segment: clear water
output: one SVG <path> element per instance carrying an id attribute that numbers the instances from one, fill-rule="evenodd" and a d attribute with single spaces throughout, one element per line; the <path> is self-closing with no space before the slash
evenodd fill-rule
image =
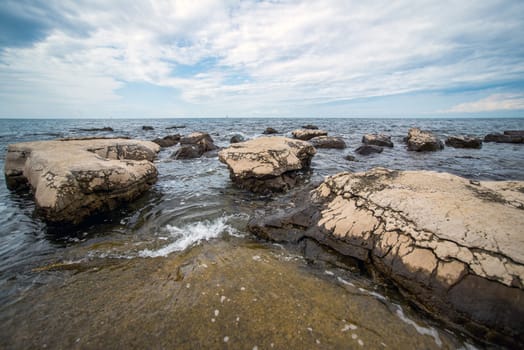
<path id="1" fill-rule="evenodd" d="M 244 229 L 251 215 L 263 215 L 264 209 L 279 206 L 294 206 L 282 195 L 272 197 L 260 197 L 235 188 L 230 182 L 227 168 L 214 156 L 191 160 L 173 160 L 169 157 L 173 149 L 166 148 L 161 151 L 156 162 L 160 177 L 155 186 L 137 201 L 81 227 L 65 230 L 49 227 L 33 214 L 34 205 L 30 194 L 10 192 L 6 187 L 4 178 L 0 178 L 0 302 L 6 309 L 0 311 L 4 316 L 22 306 L 26 297 L 41 287 L 64 281 L 68 274 L 51 272 L 45 267 L 54 264 L 90 264 L 101 261 L 134 266 L 141 260 L 147 265 L 158 259 L 179 257 L 207 244 L 223 244 L 236 248 L 249 246 L 254 238 Z M 242 134 L 246 139 L 260 136 L 264 129 L 270 126 L 289 136 L 292 130 L 306 124 L 314 124 L 334 135 L 342 136 L 348 145 L 346 150 L 319 149 L 312 163 L 311 181 L 319 181 L 325 176 L 344 171 L 362 171 L 378 166 L 396 169 L 425 169 L 452 173 L 472 179 L 485 180 L 524 180 L 524 145 L 487 143 L 479 150 L 446 148 L 440 152 L 422 153 L 408 152 L 401 141 L 410 127 L 417 127 L 434 132 L 443 139 L 449 135 L 463 134 L 482 137 L 488 133 L 506 130 L 524 129 L 524 119 L 466 119 L 460 120 L 430 119 L 170 119 L 134 120 L 0 120 L 0 153 L 5 155 L 8 144 L 27 141 L 53 139 L 59 137 L 98 136 L 124 136 L 148 140 L 176 133 L 186 134 L 195 131 L 209 131 L 218 147 L 227 147 L 232 134 Z M 363 133 L 385 132 L 391 135 L 396 147 L 372 156 L 356 156 L 357 161 L 350 162 L 343 158 L 360 145 Z M 265 243 L 256 257 L 278 249 L 278 254 L 284 254 L 281 248 Z M 78 129 L 106 127 L 112 127 L 115 132 L 85 132 Z M 398 320 L 407 316 L 390 305 Z M 143 124 L 153 126 L 154 130 L 142 131 Z M 174 125 L 185 125 L 182 129 L 165 129 Z M 432 329 L 426 337 L 435 337 Z M 410 315 L 424 319 L 423 315 Z M 311 267 L 311 273 L 315 273 L 315 267 Z M 440 330 L 441 336 L 448 331 Z"/>

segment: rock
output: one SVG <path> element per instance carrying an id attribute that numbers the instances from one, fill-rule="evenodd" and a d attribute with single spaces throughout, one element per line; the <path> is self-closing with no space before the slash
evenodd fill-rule
<path id="1" fill-rule="evenodd" d="M 482 140 L 479 138 L 464 136 L 461 135 L 457 136 L 450 136 L 446 139 L 445 144 L 452 147 L 457 148 L 471 148 L 480 149 L 482 146 Z"/>
<path id="2" fill-rule="evenodd" d="M 504 131 L 504 134 L 497 133 L 493 133 L 489 134 L 484 137 L 484 142 L 508 143 L 524 143 L 524 131 L 514 130 L 512 131 Z"/>
<path id="3" fill-rule="evenodd" d="M 175 129 L 186 128 L 186 126 L 184 125 L 178 125 L 180 126 L 174 125 L 176 126 L 172 126 L 166 127 L 166 130 Z"/>
<path id="4" fill-rule="evenodd" d="M 279 133 L 276 129 L 269 127 L 268 128 L 267 127 L 263 133 L 264 134 L 275 134 Z"/>
<path id="5" fill-rule="evenodd" d="M 142 126 L 142 130 L 147 131 L 154 130 L 154 127 L 150 126 Z"/>
<path id="6" fill-rule="evenodd" d="M 230 139 L 230 143 L 237 143 L 245 141 L 245 140 L 243 136 L 239 134 L 237 134 L 233 135 Z"/>
<path id="7" fill-rule="evenodd" d="M 112 132 L 114 131 L 113 128 L 109 127 L 103 127 L 101 128 L 81 128 L 77 130 L 81 131 L 85 131 L 92 132 L 99 131 Z"/>
<path id="8" fill-rule="evenodd" d="M 201 157 L 204 153 L 215 150 L 218 148 L 213 144 L 213 140 L 209 134 L 201 132 L 195 132 L 183 137 L 180 140 L 180 148 L 173 153 L 170 157 L 174 159 L 189 159 Z"/>
<path id="9" fill-rule="evenodd" d="M 219 152 L 219 160 L 228 166 L 231 180 L 240 187 L 259 193 L 266 193 L 276 191 L 284 191 L 295 185 L 297 180 L 297 170 L 308 169 L 312 158 L 316 152 L 314 147 L 309 143 L 284 137 L 262 137 L 248 141 L 234 144 Z"/>
<path id="10" fill-rule="evenodd" d="M 391 142 L 391 137 L 390 135 L 382 134 L 365 134 L 362 139 L 362 143 L 366 144 L 379 146 L 386 147 L 393 147 L 394 145 L 392 141 Z"/>
<path id="11" fill-rule="evenodd" d="M 316 130 L 320 129 L 318 127 L 318 126 L 310 124 L 309 124 L 302 126 L 303 129 Z"/>
<path id="12" fill-rule="evenodd" d="M 351 155 L 347 155 L 343 158 L 346 160 L 350 161 L 354 161 L 356 160 L 355 156 Z"/>
<path id="13" fill-rule="evenodd" d="M 149 188 L 157 180 L 157 171 L 152 162 L 160 148 L 156 143 L 146 141 L 119 139 L 90 139 L 88 140 L 46 141 L 28 142 L 9 145 L 5 165 L 6 184 L 12 189 L 27 185 L 32 187 L 38 212 L 49 222 L 79 223 L 94 213 L 110 210 L 137 197 Z"/>
<path id="14" fill-rule="evenodd" d="M 345 255 L 362 260 L 392 281 L 405 293 L 411 295 L 415 303 L 446 321 L 452 321 L 453 327 L 492 339 L 501 337 L 508 342 L 524 343 L 524 238 L 522 231 L 524 225 L 524 182 L 479 182 L 473 185 L 466 179 L 450 174 L 425 171 L 394 171 L 378 168 L 365 173 L 342 173 L 329 177 L 318 187 L 299 202 L 301 206 L 284 213 L 280 211 L 272 215 L 260 215 L 249 222 L 249 230 L 261 237 L 277 241 L 297 242 L 307 237 L 326 245 Z"/>
<path id="15" fill-rule="evenodd" d="M 319 136 L 311 139 L 310 141 L 316 149 L 317 148 L 329 148 L 342 149 L 346 148 L 346 145 L 343 139 L 344 138 L 339 137 L 327 136 Z"/>
<path id="16" fill-rule="evenodd" d="M 189 159 L 198 158 L 202 156 L 204 152 L 203 153 L 201 149 L 198 145 L 186 144 L 185 145 L 181 145 L 180 148 L 175 151 L 170 157 L 170 158 L 175 159 Z"/>
<path id="17" fill-rule="evenodd" d="M 323 130 L 302 129 L 298 129 L 291 132 L 294 138 L 302 140 L 307 141 L 315 137 L 322 136 L 327 136 L 327 132 Z"/>
<path id="18" fill-rule="evenodd" d="M 432 133 L 428 131 L 423 131 L 417 128 L 411 128 L 408 133 L 406 140 L 408 147 L 408 151 L 435 151 L 443 149 L 444 147 L 443 143 Z"/>
<path id="19" fill-rule="evenodd" d="M 175 145 L 179 142 L 181 137 L 178 133 L 174 135 L 168 135 L 162 138 L 158 138 L 153 140 L 152 142 L 153 142 L 164 148 L 167 147 L 171 147 Z"/>
<path id="20" fill-rule="evenodd" d="M 366 144 L 357 148 L 354 152 L 361 155 L 368 155 L 376 153 L 380 153 L 383 152 L 383 148 L 379 146 Z"/>

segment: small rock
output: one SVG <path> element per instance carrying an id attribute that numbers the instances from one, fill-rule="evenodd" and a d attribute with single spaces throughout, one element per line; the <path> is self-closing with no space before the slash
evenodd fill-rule
<path id="1" fill-rule="evenodd" d="M 489 134 L 484 137 L 484 142 L 508 143 L 524 143 L 524 131 L 516 130 L 507 130 L 509 131 L 504 131 L 504 134 L 498 133 L 493 133 Z"/>
<path id="2" fill-rule="evenodd" d="M 292 132 L 292 134 L 294 138 L 302 140 L 307 141 L 315 137 L 322 136 L 327 136 L 328 132 L 323 130 L 309 129 L 297 129 Z"/>
<path id="3" fill-rule="evenodd" d="M 317 148 L 329 148 L 342 149 L 346 148 L 346 145 L 344 141 L 341 137 L 325 136 L 319 136 L 311 139 L 310 141 L 316 149 Z"/>
<path id="4" fill-rule="evenodd" d="M 186 126 L 182 125 L 178 126 L 172 126 L 166 127 L 167 130 L 171 129 L 175 129 L 186 128 Z"/>
<path id="5" fill-rule="evenodd" d="M 354 161 L 357 159 L 352 155 L 347 155 L 343 158 L 346 160 L 350 161 Z"/>
<path id="6" fill-rule="evenodd" d="M 267 127 L 263 133 L 264 134 L 275 134 L 279 133 L 276 129 L 269 127 L 268 128 Z"/>
<path id="7" fill-rule="evenodd" d="M 380 153 L 383 152 L 383 148 L 379 146 L 371 145 L 363 145 L 359 147 L 354 151 L 354 152 L 361 155 L 368 155 L 376 153 Z"/>
<path id="8" fill-rule="evenodd" d="M 142 126 L 142 130 L 148 131 L 149 130 L 153 130 L 155 129 L 151 126 Z"/>
<path id="9" fill-rule="evenodd" d="M 100 128 L 81 128 L 77 130 L 84 131 L 101 131 L 112 132 L 114 131 L 113 128 L 109 127 L 104 127 Z"/>
<path id="10" fill-rule="evenodd" d="M 199 158 L 203 153 L 198 145 L 181 145 L 180 148 L 175 151 L 170 157 L 170 158 L 175 159 L 188 159 Z"/>
<path id="11" fill-rule="evenodd" d="M 461 135 L 457 136 L 450 136 L 446 139 L 445 144 L 452 147 L 457 148 L 471 148 L 480 149 L 482 146 L 482 140 L 479 138 L 464 136 Z"/>
<path id="12" fill-rule="evenodd" d="M 176 159 L 188 159 L 197 158 L 203 155 L 204 153 L 215 150 L 218 148 L 213 144 L 213 140 L 209 134 L 201 132 L 195 132 L 180 138 L 180 148 L 171 155 L 171 158 Z"/>
<path id="13" fill-rule="evenodd" d="M 382 134 L 365 134 L 362 139 L 362 143 L 366 144 L 379 146 L 386 147 L 392 147 L 394 146 L 390 135 Z"/>
<path id="14" fill-rule="evenodd" d="M 181 137 L 178 133 L 174 135 L 169 135 L 162 138 L 158 138 L 153 140 L 152 142 L 153 142 L 164 148 L 167 147 L 171 147 L 175 145 L 179 142 Z"/>
<path id="15" fill-rule="evenodd" d="M 309 124 L 302 126 L 303 129 L 316 130 L 320 129 L 318 127 L 318 126 L 310 124 Z"/>
<path id="16" fill-rule="evenodd" d="M 232 136 L 230 140 L 230 143 L 235 143 L 244 142 L 245 140 L 245 139 L 242 135 L 238 134 L 236 134 Z"/>
<path id="17" fill-rule="evenodd" d="M 435 151 L 443 149 L 444 147 L 443 143 L 432 133 L 428 131 L 423 131 L 418 128 L 411 128 L 408 133 L 408 137 L 404 140 L 407 142 L 409 152 L 410 151 L 417 151 L 419 152 L 424 151 Z"/>

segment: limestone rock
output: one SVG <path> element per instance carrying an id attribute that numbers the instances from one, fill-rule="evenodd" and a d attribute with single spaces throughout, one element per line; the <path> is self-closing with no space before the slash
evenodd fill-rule
<path id="1" fill-rule="evenodd" d="M 503 131 L 505 132 L 503 134 L 499 133 L 493 133 L 489 134 L 484 137 L 484 142 L 508 143 L 524 143 L 524 130 L 511 130 L 507 131 Z"/>
<path id="2" fill-rule="evenodd" d="M 149 188 L 156 181 L 157 171 L 152 162 L 160 148 L 154 142 L 123 139 L 88 139 L 84 140 L 66 140 L 27 142 L 9 145 L 5 165 L 5 174 L 8 187 L 14 189 L 28 184 L 32 187 L 38 212 L 49 222 L 59 222 L 78 223 L 94 213 L 113 209 L 121 203 L 127 202 L 137 197 Z"/>
<path id="3" fill-rule="evenodd" d="M 362 155 L 369 155 L 377 153 L 381 153 L 383 152 L 383 148 L 379 146 L 367 144 L 365 144 L 355 149 L 355 153 Z"/>
<path id="4" fill-rule="evenodd" d="M 303 205 L 286 213 L 278 213 L 250 221 L 249 230 L 262 237 L 278 241 L 297 242 L 306 237 L 312 238 L 346 255 L 365 261 L 393 281 L 405 292 L 412 295 L 416 304 L 446 320 L 451 320 L 456 328 L 464 329 L 482 337 L 502 337 L 508 341 L 524 342 L 524 233 L 524 182 L 480 182 L 473 185 L 466 179 L 450 174 L 422 171 L 394 171 L 378 168 L 365 173 L 343 173 L 327 178 L 322 184 L 300 201 Z"/>
<path id="5" fill-rule="evenodd" d="M 452 147 L 457 148 L 469 148 L 480 149 L 482 146 L 482 140 L 478 138 L 460 135 L 458 136 L 449 136 L 446 140 L 445 144 Z"/>
<path id="6" fill-rule="evenodd" d="M 323 136 L 327 136 L 327 132 L 323 130 L 311 129 L 298 129 L 291 132 L 294 138 L 307 141 L 315 137 Z"/>
<path id="7" fill-rule="evenodd" d="M 326 136 L 317 136 L 319 137 L 315 137 L 310 140 L 311 144 L 316 148 L 329 148 L 342 149 L 346 148 L 346 145 L 342 137 Z"/>
<path id="8" fill-rule="evenodd" d="M 417 128 L 411 128 L 408 133 L 406 140 L 408 147 L 408 151 L 435 151 L 443 149 L 444 147 L 443 143 L 432 133 L 428 131 L 423 131 Z"/>
<path id="9" fill-rule="evenodd" d="M 189 159 L 201 157 L 204 153 L 218 149 L 214 144 L 213 140 L 208 133 L 199 132 L 195 132 L 183 137 L 180 140 L 180 148 L 174 152 L 171 156 L 171 158 L 176 159 Z"/>
<path id="10" fill-rule="evenodd" d="M 384 147 L 392 147 L 394 146 L 390 135 L 382 134 L 365 134 L 362 139 L 362 143 L 366 144 L 379 146 Z"/>
<path id="11" fill-rule="evenodd" d="M 219 152 L 219 160 L 229 167 L 231 180 L 242 188 L 261 193 L 287 190 L 296 183 L 296 171 L 308 168 L 312 158 L 316 152 L 314 147 L 309 143 L 284 137 L 261 137 L 248 141 L 234 144 Z"/>
<path id="12" fill-rule="evenodd" d="M 158 138 L 151 141 L 157 144 L 161 147 L 163 148 L 167 147 L 171 147 L 175 145 L 179 142 L 181 137 L 178 133 L 174 135 L 168 135 L 162 138 Z"/>
<path id="13" fill-rule="evenodd" d="M 275 134 L 280 133 L 277 130 L 271 127 L 267 127 L 264 131 L 263 134 Z"/>

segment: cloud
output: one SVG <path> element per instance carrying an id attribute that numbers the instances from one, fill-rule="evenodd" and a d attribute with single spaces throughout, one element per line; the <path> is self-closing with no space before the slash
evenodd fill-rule
<path id="1" fill-rule="evenodd" d="M 173 98 L 179 105 L 192 106 L 186 113 L 244 115 L 270 108 L 289 114 L 298 109 L 316 108 L 321 104 L 375 97 L 435 91 L 479 89 L 510 84 L 524 80 L 524 38 L 514 33 L 524 32 L 524 22 L 519 14 L 524 13 L 524 4 L 520 1 L 486 1 L 463 4 L 432 1 L 365 2 L 341 0 L 325 1 L 159 1 L 50 1 L 38 8 L 25 3 L 27 20 L 35 22 L 31 45 L 20 46 L 8 44 L 17 38 L 11 38 L 0 49 L 0 78 L 10 83 L 0 85 L 0 115 L 19 111 L 12 101 L 36 99 L 35 110 L 66 112 L 79 106 L 94 106 L 102 113 L 125 110 L 125 106 L 119 105 L 121 87 L 131 83 L 145 83 L 173 89 Z M 43 25 L 38 24 L 43 12 L 53 15 Z"/>
<path id="2" fill-rule="evenodd" d="M 455 106 L 444 112 L 449 113 L 477 113 L 497 111 L 524 110 L 524 94 L 494 94 L 476 101 L 459 104 Z"/>

